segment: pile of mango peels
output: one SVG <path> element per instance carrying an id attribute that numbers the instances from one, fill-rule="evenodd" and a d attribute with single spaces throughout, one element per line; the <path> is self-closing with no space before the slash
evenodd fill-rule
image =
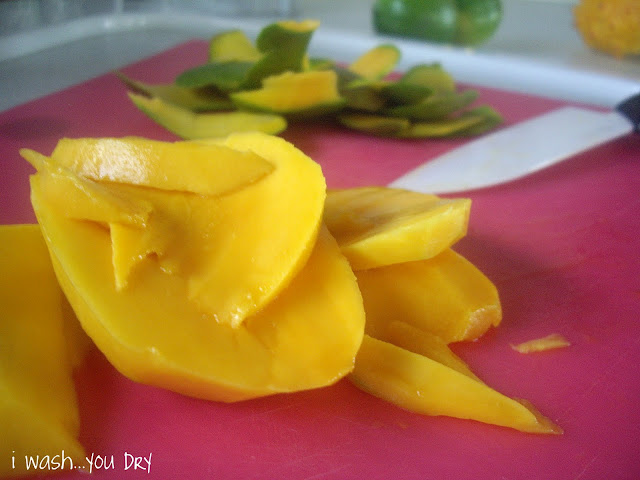
<path id="1" fill-rule="evenodd" d="M 262 29 L 254 42 L 241 30 L 224 31 L 212 37 L 209 43 L 208 62 L 180 73 L 172 84 L 148 84 L 117 73 L 129 90 L 128 95 L 134 104 L 154 121 L 184 139 L 223 137 L 234 132 L 259 131 L 270 134 L 278 134 L 285 130 L 289 122 L 327 119 L 335 121 L 347 128 L 378 136 L 405 138 L 431 138 L 478 135 L 496 127 L 503 121 L 501 115 L 488 105 L 472 106 L 479 96 L 476 90 L 459 88 L 450 74 L 437 63 L 415 65 L 400 77 L 390 77 L 401 56 L 400 50 L 392 44 L 379 45 L 364 53 L 349 65 L 343 66 L 330 59 L 309 57 L 308 46 L 319 23 L 311 20 L 300 21 L 286 20 L 270 24 Z"/>
<path id="2" fill-rule="evenodd" d="M 276 136 L 256 132 L 234 134 L 222 139 L 163 142 L 136 137 L 61 139 L 50 156 L 23 148 L 21 155 L 37 169 L 30 179 L 32 204 L 39 224 L 0 226 L 0 303 L 4 369 L 0 378 L 3 400 L 0 421 L 9 427 L 0 441 L 3 450 L 25 455 L 64 450 L 82 462 L 82 447 L 77 443 L 78 417 L 72 374 L 89 342 L 94 344 L 118 371 L 134 381 L 213 401 L 234 402 L 263 396 L 319 388 L 348 377 L 358 388 L 413 412 L 470 419 L 533 433 L 560 433 L 560 429 L 526 402 L 511 399 L 488 386 L 448 346 L 453 342 L 476 340 L 502 320 L 498 291 L 489 279 L 451 247 L 466 234 L 471 202 L 465 198 L 451 199 L 384 187 L 327 190 L 321 167 L 289 142 Z"/>

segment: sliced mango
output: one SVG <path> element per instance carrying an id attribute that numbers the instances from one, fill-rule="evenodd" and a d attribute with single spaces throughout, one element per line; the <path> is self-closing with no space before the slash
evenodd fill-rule
<path id="1" fill-rule="evenodd" d="M 367 334 L 375 338 L 392 344 L 412 352 L 429 358 L 471 378 L 477 381 L 481 381 L 462 359 L 451 350 L 446 342 L 436 335 L 430 332 L 415 327 L 401 320 L 393 320 L 385 323 L 370 325 L 367 323 L 365 330 Z"/>
<path id="2" fill-rule="evenodd" d="M 266 159 L 276 167 L 273 173 L 251 187 L 218 199 L 214 211 L 221 212 L 218 224 L 208 237 L 205 251 L 193 261 L 197 266 L 190 284 L 191 295 L 197 295 L 208 309 L 219 312 L 218 321 L 238 325 L 244 317 L 258 310 L 278 293 L 303 265 L 311 250 L 321 221 L 326 195 L 326 184 L 320 166 L 288 142 L 280 138 L 261 134 L 235 134 L 217 143 L 241 151 L 251 151 Z M 204 222 L 210 215 L 210 207 L 203 205 L 202 218 Z M 289 228 L 281 228 L 276 220 L 286 218 Z M 248 283 L 240 289 L 238 285 Z"/>
<path id="3" fill-rule="evenodd" d="M 187 278 L 189 298 L 200 307 L 202 315 L 220 323 L 238 326 L 248 316 L 259 310 L 282 290 L 302 267 L 311 251 L 321 222 L 326 192 L 325 182 L 320 166 L 283 139 L 261 134 L 236 134 L 219 141 L 186 142 L 175 144 L 175 153 L 179 156 L 181 145 L 187 155 L 194 147 L 231 149 L 241 154 L 257 155 L 276 167 L 271 174 L 247 187 L 221 197 L 199 196 L 184 192 L 142 188 L 135 185 L 111 184 L 109 188 L 118 195 L 135 204 L 139 202 L 152 205 L 152 211 L 136 238 L 136 232 L 114 225 L 111 233 L 114 273 L 113 282 L 120 288 L 126 287 L 132 268 L 147 255 L 155 254 L 160 269 L 168 273 L 179 273 Z M 44 171 L 38 181 L 39 191 L 45 192 L 50 172 Z M 281 230 L 273 221 L 279 218 L 287 218 L 293 227 Z M 48 205 L 57 205 L 60 191 L 49 190 Z M 116 220 L 109 224 L 123 223 Z M 227 168 L 220 164 L 221 171 Z"/>
<path id="4" fill-rule="evenodd" d="M 557 333 L 554 333 L 547 336 L 526 341 L 512 346 L 513 349 L 520 353 L 526 354 L 535 352 L 539 352 L 566 347 L 570 346 L 570 342 L 563 336 Z"/>
<path id="5" fill-rule="evenodd" d="M 287 72 L 264 79 L 261 89 L 236 92 L 231 94 L 232 101 L 240 108 L 261 112 L 273 113 L 287 116 L 298 115 L 317 115 L 331 112 L 340 109 L 345 101 L 338 92 L 336 73 L 331 70 L 319 70 L 296 73 Z"/>
<path id="6" fill-rule="evenodd" d="M 129 92 L 130 99 L 141 111 L 165 128 L 184 139 L 195 139 L 224 137 L 232 133 L 256 131 L 271 134 L 281 133 L 287 126 L 287 122 L 282 116 L 273 114 L 233 111 L 229 112 L 195 113 L 180 107 L 164 102 L 158 98 L 149 98 Z"/>
<path id="7" fill-rule="evenodd" d="M 500 299 L 495 285 L 479 270 L 470 262 L 452 250 L 448 249 L 431 259 L 398 264 L 356 272 L 363 297 L 367 314 L 367 329 L 375 335 L 378 329 L 384 329 L 386 324 L 394 320 L 401 320 L 420 329 L 438 336 L 447 343 L 466 340 L 475 340 L 484 334 L 490 327 L 499 325 L 502 318 Z"/>
<path id="8" fill-rule="evenodd" d="M 57 144 L 51 156 L 51 160 L 58 165 L 71 170 L 80 176 L 96 180 L 145 186 L 166 190 L 190 192 L 202 195 L 221 195 L 247 186 L 259 180 L 273 171 L 274 165 L 252 152 L 242 152 L 218 145 L 206 145 L 190 142 L 179 142 L 175 143 L 156 141 L 135 137 L 123 138 L 89 138 L 75 139 L 63 138 Z"/>
<path id="9" fill-rule="evenodd" d="M 127 197 L 92 180 L 80 176 L 60 165 L 53 163 L 48 157 L 29 149 L 21 149 L 20 154 L 39 171 L 46 172 L 41 181 L 41 189 L 49 193 L 50 203 L 60 214 L 70 218 L 83 219 L 98 222 L 104 225 L 115 222 L 127 225 L 143 226 L 147 223 L 152 207 L 150 203 L 142 199 Z"/>
<path id="10" fill-rule="evenodd" d="M 72 377 L 72 366 L 62 307 L 63 298 L 52 268 L 46 244 L 37 225 L 0 226 L 0 346 L 0 449 L 2 460 L 0 464 L 0 476 L 17 476 L 26 474 L 25 455 L 59 455 L 63 449 L 69 458 L 64 466 L 71 468 L 84 460 L 84 451 L 77 439 L 80 421 L 74 384 Z M 16 459 L 14 470 L 10 456 Z"/>
<path id="11" fill-rule="evenodd" d="M 530 403 L 510 398 L 489 387 L 485 384 L 427 357 L 386 342 L 365 335 L 356 359 L 354 371 L 349 377 L 354 384 L 364 391 L 408 410 L 427 415 L 444 415 L 464 419 L 470 419 L 490 424 L 513 428 L 524 432 L 544 434 L 559 434 L 563 431 L 550 420 L 542 415 Z"/>
<path id="12" fill-rule="evenodd" d="M 471 203 L 469 199 L 446 199 L 431 195 L 384 187 L 363 187 L 351 189 L 333 190 L 328 191 L 324 217 L 328 227 L 337 240 L 354 269 L 359 270 L 430 258 L 452 245 L 466 234 Z"/>
<path id="13" fill-rule="evenodd" d="M 47 234 L 58 279 L 84 327 L 95 343 L 119 371 L 135 381 L 170 389 L 186 395 L 218 401 L 236 401 L 276 393 L 317 387 L 333 383 L 353 369 L 354 358 L 361 341 L 364 321 L 362 302 L 353 274 L 332 238 L 326 233 L 321 234 L 307 263 L 279 296 L 236 328 L 207 318 L 189 298 L 189 283 L 182 275 L 160 273 L 153 257 L 147 257 L 137 266 L 136 277 L 124 291 L 117 291 L 112 281 L 111 244 L 109 233 L 94 224 L 61 218 L 51 209 L 39 189 L 39 179 L 37 175 L 32 178 L 33 204 L 39 220 Z M 237 221 L 246 222 L 248 217 Z"/>

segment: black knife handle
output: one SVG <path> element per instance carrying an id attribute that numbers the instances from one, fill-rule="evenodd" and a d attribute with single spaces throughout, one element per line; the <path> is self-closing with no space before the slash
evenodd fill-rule
<path id="1" fill-rule="evenodd" d="M 628 98 L 616 106 L 616 110 L 622 114 L 631 121 L 634 127 L 634 132 L 640 132 L 640 92 Z"/>

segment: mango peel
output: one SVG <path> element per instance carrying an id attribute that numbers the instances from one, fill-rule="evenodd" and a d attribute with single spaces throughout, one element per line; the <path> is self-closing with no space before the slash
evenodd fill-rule
<path id="1" fill-rule="evenodd" d="M 417 64 L 399 78 L 390 76 L 401 58 L 401 52 L 395 45 L 383 44 L 370 48 L 347 65 L 341 66 L 332 60 L 310 57 L 308 47 L 319 22 L 312 20 L 282 20 L 266 25 L 259 33 L 255 42 L 238 29 L 218 32 L 210 38 L 208 61 L 181 72 L 171 84 L 147 84 L 118 73 L 119 78 L 130 91 L 129 98 L 147 116 L 183 139 L 223 137 L 236 131 L 258 130 L 270 134 L 280 134 L 291 121 L 328 118 L 347 128 L 377 136 L 408 138 L 433 138 L 478 135 L 496 127 L 503 121 L 500 114 L 488 105 L 471 108 L 479 93 L 471 89 L 459 89 L 452 76 L 438 64 Z"/>

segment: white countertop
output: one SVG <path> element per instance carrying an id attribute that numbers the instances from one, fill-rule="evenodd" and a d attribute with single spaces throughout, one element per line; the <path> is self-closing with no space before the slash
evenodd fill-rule
<path id="1" fill-rule="evenodd" d="M 640 57 L 630 57 L 622 60 L 591 50 L 584 45 L 574 28 L 571 2 L 561 1 L 503 0 L 504 19 L 493 39 L 475 50 L 379 36 L 374 33 L 371 21 L 372 0 L 295 0 L 292 18 L 317 18 L 322 24 L 314 36 L 310 47 L 313 53 L 347 61 L 371 46 L 390 40 L 399 46 L 403 54 L 400 69 L 421 62 L 440 61 L 459 81 L 610 107 L 626 96 L 640 91 Z M 0 3 L 0 111 L 112 70 L 192 38 L 208 38 L 217 30 L 239 27 L 254 36 L 262 26 L 279 17 L 273 9 L 287 6 L 288 0 L 271 0 L 270 10 L 251 17 L 242 12 L 231 15 L 229 9 L 249 3 L 221 1 L 217 10 L 204 0 L 93 0 L 82 5 L 92 5 L 92 10 L 80 9 L 77 0 L 46 0 L 50 10 L 44 13 L 36 0 L 14 0 Z M 23 8 L 11 24 L 7 5 L 15 6 L 19 3 Z M 58 10 L 52 11 L 49 2 L 57 2 Z"/>

